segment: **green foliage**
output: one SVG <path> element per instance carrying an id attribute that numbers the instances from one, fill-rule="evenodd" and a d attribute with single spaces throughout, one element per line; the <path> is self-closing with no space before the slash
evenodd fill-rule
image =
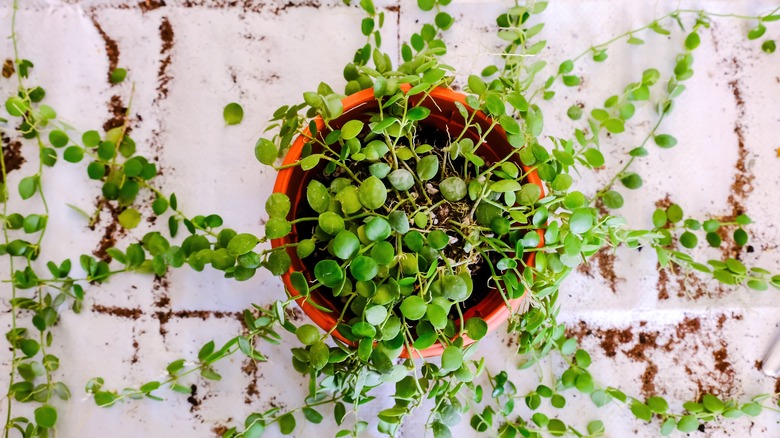
<path id="1" fill-rule="evenodd" d="M 223 119 L 227 125 L 235 125 L 239 124 L 243 120 L 244 114 L 243 108 L 238 103 L 232 102 L 225 106 L 223 113 Z"/>

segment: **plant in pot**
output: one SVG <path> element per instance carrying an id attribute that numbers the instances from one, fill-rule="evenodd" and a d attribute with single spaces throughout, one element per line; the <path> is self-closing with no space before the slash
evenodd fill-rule
<path id="1" fill-rule="evenodd" d="M 267 201 L 266 238 L 273 242 L 264 264 L 276 275 L 281 275 L 288 293 L 314 322 L 297 328 L 285 323 L 305 346 L 292 349 L 295 369 L 311 376 L 307 405 L 336 400 L 336 420 L 340 425 L 346 412 L 343 403 L 351 403 L 356 416 L 354 435 L 368 425 L 357 417 L 358 406 L 374 398 L 367 391 L 383 383 L 395 383 L 394 406 L 379 412 L 379 431 L 393 434 L 411 410 L 427 398 L 435 401 L 426 425 L 438 436 L 445 436 L 472 402 L 481 401 L 482 387 L 472 382 L 484 369 L 485 360 L 471 361 L 476 342 L 508 319 L 508 330 L 518 337 L 524 368 L 558 348 L 571 364 L 554 389 L 542 389 L 525 399 L 531 410 L 540 397 L 558 397 L 553 392 L 574 387 L 598 400 L 627 399 L 619 390 L 597 388 L 587 370 L 590 359 L 556 320 L 558 287 L 568 274 L 600 249 L 621 246 L 654 248 L 662 266 L 676 265 L 704 272 L 727 284 L 745 283 L 759 290 L 770 284 L 780 288 L 780 278 L 760 269 L 747 271 L 737 260 L 700 264 L 676 247 L 695 248 L 701 223 L 691 218 L 682 225 L 683 211 L 677 204 L 655 212 L 653 229 L 630 229 L 624 220 L 608 213 L 624 202 L 613 186 L 618 181 L 631 190 L 641 185 L 641 177 L 627 170 L 634 158 L 647 154 L 644 144 L 631 152 L 632 160 L 601 190 L 589 198 L 573 186 L 572 172 L 605 164 L 598 144 L 601 133 L 621 134 L 636 105 L 649 99 L 649 90 L 659 85 L 660 72 L 652 69 L 592 113 L 587 130 L 577 130 L 573 139 L 542 138 L 543 115 L 534 98 L 553 98 L 552 84 L 578 85 L 579 78 L 570 74 L 574 63 L 568 60 L 539 88 L 531 89 L 545 62 L 532 60 L 545 44 L 533 39 L 544 25 L 526 23 L 545 8 L 545 2 L 513 7 L 498 17 L 499 36 L 507 42 L 501 62 L 467 78 L 464 94 L 453 89 L 454 71 L 438 57 L 447 51 L 438 34 L 454 22 L 441 8 L 450 2 L 419 1 L 422 10 L 438 9 L 434 23 L 424 25 L 400 50 L 404 61 L 396 67 L 380 48 L 379 30 L 384 17 L 366 0 L 359 3 L 368 14 L 361 27 L 369 42 L 344 69 L 345 94 L 337 93 L 323 82 L 316 92 L 303 93 L 304 103 L 280 107 L 272 118 L 271 135 L 258 141 L 255 151 L 258 160 L 279 170 L 273 193 Z M 659 109 L 661 121 L 691 74 L 692 51 L 698 46 L 698 31 L 710 24 L 700 15 L 689 32 L 673 74 L 665 86 L 668 96 Z M 514 396 L 509 396 L 500 433 L 533 433 L 533 425 L 509 422 Z M 705 232 L 735 226 L 734 239 L 744 245 L 745 215 L 732 222 L 707 221 Z M 283 420 L 290 429 L 291 413 L 279 418 L 274 410 L 248 418 L 247 427 Z M 493 407 L 471 417 L 472 428 L 483 432 L 492 426 Z M 494 399 L 514 391 L 503 373 L 491 377 Z M 560 422 L 533 421 L 553 433 L 578 432 Z M 674 137 L 654 133 L 650 135 L 661 148 L 675 142 Z M 591 54 L 596 62 L 606 59 L 604 47 L 594 47 Z M 583 114 L 572 106 L 568 116 L 578 120 Z M 667 32 L 656 22 L 657 32 Z"/>
<path id="2" fill-rule="evenodd" d="M 543 123 L 540 109 L 525 99 L 539 66 L 528 66 L 511 54 L 530 50 L 525 42 L 512 41 L 501 69 L 495 65 L 480 76 L 469 76 L 465 94 L 452 90 L 452 70 L 438 59 L 447 50 L 436 34 L 452 23 L 450 16 L 440 11 L 435 25 L 427 24 L 403 48 L 404 62 L 396 68 L 376 44 L 367 44 L 345 68 L 345 96 L 322 83 L 316 92 L 304 93 L 304 103 L 278 108 L 272 121 L 273 136 L 259 140 L 255 150 L 258 160 L 279 170 L 274 190 L 266 204 L 265 236 L 274 247 L 265 254 L 264 266 L 283 278 L 286 289 L 316 325 L 287 326 L 305 346 L 292 349 L 295 369 L 311 375 L 310 402 L 322 400 L 327 392 L 357 406 L 372 398 L 367 391 L 383 382 L 396 383 L 395 406 L 379 413 L 381 431 L 392 432 L 409 412 L 428 396 L 438 400 L 428 425 L 442 432 L 455 413 L 468 408 L 457 396 L 464 385 L 475 391 L 472 381 L 483 369 L 485 360 L 469 361 L 478 340 L 509 319 L 509 330 L 521 335 L 520 352 L 541 356 L 566 340 L 563 325 L 555 323 L 557 286 L 570 270 L 605 245 L 641 239 L 624 231 L 620 220 L 599 214 L 579 191 L 568 192 L 573 180 L 569 173 L 576 163 L 590 167 L 603 165 L 601 153 L 593 147 L 552 139 L 552 154 L 538 143 Z M 536 10 L 518 7 L 498 18 L 505 28 L 520 27 Z M 362 3 L 371 23 L 383 21 L 369 0 Z M 438 356 L 442 359 L 424 360 L 419 376 L 414 359 Z"/>
<path id="3" fill-rule="evenodd" d="M 261 265 L 283 278 L 289 297 L 268 309 L 258 306 L 243 313 L 245 331 L 219 348 L 209 341 L 193 361 L 177 360 L 168 365 L 166 378 L 117 392 L 104 389 L 100 377 L 86 385 L 100 406 L 111 406 L 121 399 L 151 397 L 163 386 L 191 394 L 181 379 L 197 371 L 205 378 L 220 379 L 213 364 L 239 350 L 255 361 L 265 360 L 254 341 L 278 342 L 277 323 L 296 336 L 302 345 L 291 348 L 294 368 L 310 377 L 305 405 L 285 412 L 275 408 L 248 416 L 242 430 L 228 428 L 224 436 L 257 437 L 274 422 L 285 435 L 295 432 L 297 412 L 314 424 L 323 420 L 318 407 L 332 403 L 336 423 L 353 425 L 336 436 L 357 435 L 369 425 L 358 415 L 361 406 L 375 398 L 378 385 L 393 385 L 392 406 L 378 412 L 380 432 L 394 435 L 406 416 L 428 399 L 432 405 L 426 424 L 436 438 L 447 437 L 464 412 L 473 411 L 469 424 L 477 431 L 512 436 L 564 435 L 600 436 L 604 425 L 589 423 L 586 433 L 538 412 L 524 419 L 516 415 L 516 400 L 535 412 L 545 397 L 555 409 L 566 405 L 562 392 L 573 387 L 601 406 L 613 400 L 626 403 L 638 419 L 661 418 L 663 432 L 696 430 L 700 421 L 760 412 L 758 401 L 742 404 L 708 396 L 684 407 L 684 414 L 671 413 L 663 398 L 638 399 L 594 380 L 588 370 L 591 359 L 557 320 L 558 287 L 571 271 L 601 249 L 622 245 L 653 248 L 662 266 L 675 265 L 701 271 L 726 284 L 743 284 L 759 290 L 780 286 L 780 277 L 731 259 L 698 263 L 685 250 L 697 246 L 699 232 L 713 246 L 719 245 L 723 230 L 733 231 L 734 243 L 745 245 L 747 216 L 725 220 L 685 218 L 679 205 L 657 209 L 651 229 L 630 229 L 624 220 L 609 213 L 624 203 L 614 184 L 638 189 L 642 179 L 628 168 L 635 159 L 648 153 L 645 145 L 651 138 L 660 147 L 674 146 L 675 138 L 655 132 L 689 77 L 699 30 L 709 25 L 707 14 L 697 12 L 669 81 L 663 83 L 654 68 L 589 114 L 586 128 L 576 130 L 572 139 L 543 138 L 544 119 L 537 100 L 554 98 L 554 84 L 579 85 L 580 78 L 571 74 L 574 62 L 588 54 L 598 63 L 606 58 L 606 45 L 598 45 L 558 67 L 558 72 L 538 85 L 545 63 L 534 58 L 546 44 L 537 38 L 544 25 L 533 20 L 547 5 L 540 1 L 512 7 L 497 18 L 498 36 L 507 43 L 496 63 L 463 81 L 464 93 L 456 91 L 455 70 L 440 59 L 447 49 L 439 35 L 453 24 L 444 0 L 417 0 L 423 11 L 437 10 L 433 23 L 426 24 L 401 47 L 402 63 L 396 67 L 381 49 L 383 14 L 368 0 L 358 2 L 367 15 L 360 27 L 369 41 L 343 70 L 346 83 L 343 95 L 324 83 L 303 95 L 303 102 L 280 107 L 274 114 L 269 135 L 256 143 L 257 160 L 279 171 L 274 191 L 265 204 L 268 215 L 264 238 L 223 228 L 220 215 L 186 217 L 175 199 L 152 186 L 155 167 L 135 156 L 125 126 L 108 131 L 105 142 L 95 130 L 83 135 L 83 145 L 66 148 L 65 160 L 77 162 L 91 153 L 90 177 L 103 183 L 106 203 L 117 197 L 115 180 L 132 187 L 131 195 L 120 199 L 126 229 L 138 225 L 141 213 L 130 208 L 140 187 L 155 193 L 154 215 L 168 212 L 171 239 L 182 222 L 190 234 L 178 247 L 155 231 L 122 251 L 114 247 L 106 251 L 122 269 L 85 255 L 80 261 L 88 276 L 80 281 L 69 278 L 70 262 L 48 268 L 56 278 L 40 280 L 30 267 L 14 273 L 13 286 L 21 290 L 63 283 L 63 295 L 52 303 L 13 300 L 14 312 L 30 307 L 48 315 L 40 336 L 58 318 L 51 312 L 73 287 L 79 306 L 83 290 L 73 282 L 101 282 L 124 271 L 164 273 L 187 264 L 200 272 L 207 264 L 240 281 L 250 279 Z M 598 144 L 601 134 L 619 135 L 638 106 L 660 87 L 659 121 L 617 175 L 590 198 L 574 186 L 573 173 L 605 164 Z M 561 354 L 566 370 L 527 394 L 519 394 L 505 370 L 477 381 L 486 368 L 485 358 L 473 359 L 479 341 L 507 320 L 524 368 L 556 349 Z M 8 341 L 27 358 L 14 363 L 24 382 L 12 383 L 10 392 L 17 401 L 40 401 L 35 426 L 22 416 L 15 427 L 42 434 L 56 425 L 56 411 L 48 404 L 53 389 L 32 386 L 39 373 L 63 400 L 70 393 L 52 383 L 49 372 L 57 365 L 42 352 L 44 368 L 31 364 L 39 346 L 28 341 L 25 330 L 11 330 Z M 33 99 L 22 85 L 20 94 L 5 104 L 13 116 L 34 120 Z M 20 241 L 6 242 L 5 252 L 35 260 L 39 248 Z M 8 228 L 41 231 L 46 221 L 8 216 Z M 314 323 L 296 326 L 284 312 L 296 300 Z M 34 195 L 40 181 L 33 177 L 19 185 L 24 199 Z M 640 29 L 669 32 L 658 21 L 624 35 L 633 45 Z M 52 130 L 48 138 L 54 147 L 65 147 L 64 131 Z M 229 125 L 241 121 L 234 106 L 224 114 Z M 567 113 L 574 120 L 584 115 L 575 105 Z M 682 23 L 679 10 L 663 18 Z M 272 248 L 255 252 L 257 244 L 271 241 Z M 115 147 L 128 160 L 117 163 Z M 770 12 L 760 22 L 780 20 Z"/>

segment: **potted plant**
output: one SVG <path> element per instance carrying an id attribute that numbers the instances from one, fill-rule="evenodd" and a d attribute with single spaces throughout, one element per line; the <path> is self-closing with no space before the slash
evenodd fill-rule
<path id="1" fill-rule="evenodd" d="M 13 292 L 55 284 L 62 293 L 55 298 L 39 296 L 39 301 L 13 296 L 12 311 L 33 310 L 41 342 L 29 338 L 27 329 L 14 327 L 7 336 L 14 350 L 14 368 L 23 380 L 10 383 L 9 400 L 39 402 L 34 423 L 23 417 L 13 419 L 14 427 L 26 435 L 45 434 L 56 425 L 57 411 L 48 403 L 53 394 L 67 400 L 70 390 L 50 377 L 60 361 L 45 353 L 44 335 L 59 317 L 55 309 L 72 294 L 77 310 L 85 293 L 79 283 L 100 282 L 126 271 L 165 273 L 186 264 L 199 271 L 208 265 L 239 281 L 249 280 L 260 266 L 283 278 L 288 295 L 269 308 L 256 306 L 243 312 L 244 331 L 219 348 L 207 342 L 194 360 L 170 362 L 165 378 L 121 391 L 105 390 L 103 378 L 92 379 L 86 387 L 100 406 L 110 406 L 122 399 L 152 397 L 164 386 L 192 395 L 181 379 L 195 371 L 210 379 L 220 379 L 213 364 L 237 351 L 263 362 L 259 341 L 279 343 L 278 326 L 294 334 L 301 345 L 291 347 L 293 368 L 310 377 L 305 405 L 284 412 L 277 408 L 251 414 L 242 426 L 224 430 L 224 437 L 256 437 L 275 422 L 283 434 L 292 434 L 301 415 L 313 424 L 322 421 L 319 406 L 330 404 L 340 427 L 351 412 L 356 420 L 336 436 L 359 435 L 368 425 L 357 412 L 375 397 L 371 390 L 383 384 L 393 386 L 392 406 L 378 412 L 378 430 L 393 436 L 408 414 L 429 399 L 433 403 L 426 424 L 436 438 L 446 437 L 467 411 L 473 430 L 506 436 L 538 436 L 542 432 L 595 436 L 603 435 L 603 424 L 589 423 L 587 433 L 538 412 L 526 419 L 515 417 L 515 402 L 521 400 L 534 412 L 545 398 L 557 409 L 566 403 L 561 393 L 573 387 L 601 406 L 612 400 L 625 402 L 639 420 L 662 419 L 662 432 L 695 430 L 702 421 L 757 413 L 768 396 L 744 404 L 707 395 L 686 404 L 682 414 L 671 413 L 662 397 L 636 398 L 594 380 L 588 370 L 591 359 L 557 320 L 558 287 L 568 274 L 599 251 L 623 245 L 656 251 L 661 267 L 673 265 L 700 271 L 725 284 L 745 284 L 754 289 L 780 288 L 780 277 L 732 258 L 699 263 L 686 251 L 704 240 L 717 247 L 726 231 L 737 245 L 746 245 L 747 215 L 725 220 L 686 218 L 679 206 L 672 204 L 656 210 L 651 229 L 633 229 L 613 212 L 624 203 L 614 184 L 637 189 L 643 180 L 628 168 L 635 159 L 648 153 L 645 144 L 651 139 L 660 147 L 674 146 L 675 138 L 652 131 L 642 145 L 632 150 L 627 164 L 596 194 L 588 197 L 574 185 L 573 172 L 605 164 L 598 140 L 602 134 L 618 135 L 653 87 L 667 90 L 659 109 L 659 124 L 692 74 L 692 53 L 699 44 L 698 31 L 710 25 L 705 13 L 696 14 L 670 79 L 661 84 L 659 71 L 651 69 L 587 116 L 587 127 L 568 139 L 542 137 L 544 119 L 537 101 L 554 98 L 554 83 L 576 86 L 581 80 L 572 73 L 574 61 L 588 54 L 598 63 L 606 58 L 606 45 L 595 46 L 575 59 L 563 62 L 544 82 L 536 77 L 545 64 L 533 58 L 545 45 L 534 39 L 543 27 L 528 20 L 545 9 L 545 1 L 512 7 L 497 18 L 498 34 L 507 44 L 497 62 L 465 80 L 459 92 L 451 68 L 440 59 L 447 49 L 439 35 L 454 23 L 444 9 L 449 0 L 417 0 L 423 11 L 437 10 L 433 23 L 426 24 L 401 47 L 403 62 L 395 67 L 381 47 L 382 14 L 370 0 L 358 2 L 367 15 L 360 25 L 369 42 L 344 69 L 345 88 L 342 94 L 325 84 L 275 112 L 267 135 L 255 144 L 257 160 L 278 170 L 274 192 L 264 204 L 269 217 L 262 237 L 223 228 L 220 215 L 186 217 L 175 199 L 153 186 L 156 167 L 136 152 L 125 125 L 101 134 L 88 130 L 80 144 L 65 148 L 64 160 L 75 162 L 90 156 L 89 177 L 102 182 L 105 202 L 117 201 L 119 223 L 128 230 L 138 225 L 142 216 L 132 206 L 140 189 L 153 192 L 155 217 L 169 212 L 169 235 L 174 238 L 181 222 L 191 234 L 175 246 L 161 232 L 151 232 L 125 249 L 107 248 L 108 262 L 82 255 L 83 280 L 70 278 L 70 261 L 47 265 L 54 279 L 39 278 L 31 264 L 39 254 L 40 245 L 7 238 L 2 250 L 14 257 L 27 257 L 27 268 L 14 271 Z M 517 342 L 516 353 L 526 368 L 556 349 L 567 365 L 551 386 L 542 384 L 521 396 L 505 370 L 479 381 L 486 359 L 472 359 L 480 340 L 505 322 Z M 48 140 L 56 149 L 70 144 L 66 125 L 58 126 L 53 109 L 37 105 L 43 92 L 21 86 L 30 64 L 18 60 L 20 92 L 5 103 L 10 116 L 22 118 L 23 133 L 34 137 L 49 128 Z M 7 215 L 7 229 L 42 233 L 47 223 L 38 215 Z M 295 324 L 284 312 L 295 300 L 314 323 Z M 40 190 L 40 171 L 18 185 L 25 200 Z M 234 106 L 224 110 L 227 124 L 239 123 L 244 111 Z M 567 116 L 580 120 L 582 109 L 572 105 Z M 773 12 L 757 18 L 760 23 L 780 20 Z M 642 29 L 669 33 L 656 21 Z M 45 147 L 41 157 L 57 157 L 54 149 Z M 680 21 L 681 10 L 665 17 Z M 259 250 L 257 244 L 269 242 L 272 248 Z M 637 44 L 633 31 L 623 36 Z"/>

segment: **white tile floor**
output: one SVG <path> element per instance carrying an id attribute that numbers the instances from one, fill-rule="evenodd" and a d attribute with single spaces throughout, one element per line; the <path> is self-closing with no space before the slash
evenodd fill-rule
<path id="1" fill-rule="evenodd" d="M 182 209 L 193 214 L 221 213 L 231 228 L 262 233 L 260 224 L 274 175 L 254 161 L 253 144 L 273 110 L 323 81 L 342 86 L 341 67 L 364 41 L 358 30 L 361 12 L 338 1 L 170 2 L 147 12 L 136 1 L 98 0 L 79 2 L 51 0 L 22 3 L 18 19 L 20 51 L 36 64 L 30 81 L 47 89 L 47 103 L 78 130 L 99 129 L 109 117 L 108 102 L 115 95 L 128 102 L 133 82 L 133 135 L 141 152 L 159 157 L 164 187 L 177 194 Z M 168 361 L 193 356 L 204 342 L 230 339 L 240 327 L 233 317 L 217 318 L 216 312 L 237 312 L 252 303 L 266 304 L 283 293 L 279 281 L 263 273 L 240 285 L 209 271 L 199 274 L 185 268 L 171 273 L 163 286 L 144 276 L 127 276 L 88 289 L 87 310 L 81 315 L 64 314 L 52 348 L 61 358 L 60 376 L 72 387 L 73 400 L 60 404 L 59 437 L 212 437 L 221 426 L 238 424 L 249 413 L 275 404 L 293 408 L 303 400 L 305 380 L 290 369 L 287 347 L 262 347 L 270 360 L 245 374 L 241 357 L 218 365 L 224 381 L 198 384 L 197 407 L 178 394 L 163 391 L 166 402 L 129 402 L 110 409 L 97 408 L 81 389 L 88 378 L 102 375 L 112 388 L 132 385 L 161 376 Z M 754 367 L 778 332 L 778 291 L 754 292 L 702 282 L 703 297 L 679 288 L 686 280 L 672 274 L 663 282 L 651 253 L 620 249 L 614 262 L 607 257 L 569 278 L 561 293 L 562 318 L 577 332 L 582 320 L 591 331 L 582 340 L 594 356 L 593 377 L 635 394 L 653 390 L 668 396 L 675 408 L 703 388 L 742 398 L 775 390 L 776 381 L 765 377 Z M 777 133 L 780 122 L 780 53 L 766 55 L 743 35 L 755 24 L 724 18 L 702 34 L 702 47 L 696 52 L 695 75 L 662 130 L 677 136 L 680 145 L 670 150 L 655 149 L 635 166 L 646 179 L 643 189 L 627 194 L 622 213 L 636 226 L 647 226 L 656 202 L 668 196 L 693 216 L 730 214 L 734 208 L 745 208 L 757 224 L 751 226 L 754 252 L 741 254 L 744 261 L 780 272 L 780 253 L 777 249 L 780 182 Z M 644 33 L 648 46 L 615 45 L 606 63 L 583 62 L 574 70 L 586 80 L 580 90 L 558 87 L 559 95 L 545 106 L 547 135 L 568 136 L 575 125 L 564 112 L 575 101 L 592 108 L 654 66 L 666 77 L 682 44 L 679 31 L 669 39 Z M 554 1 L 543 16 L 548 47 L 539 55 L 553 66 L 577 53 L 675 8 L 678 2 L 658 1 L 651 8 L 613 0 Z M 81 166 L 57 165 L 44 178 L 52 216 L 44 245 L 48 258 L 58 260 L 94 250 L 99 239 L 65 203 L 91 211 L 99 187 L 87 179 Z M 489 61 L 496 46 L 493 18 L 509 1 L 454 1 L 450 9 L 458 21 L 446 37 L 450 48 L 447 59 L 465 77 Z M 589 420 L 603 419 L 610 437 L 657 436 L 657 425 L 642 424 L 617 405 L 599 409 L 576 395 L 559 416 L 582 428 Z M 581 185 L 591 192 L 609 177 L 647 132 L 652 109 L 641 109 L 625 135 L 603 140 L 607 169 L 582 176 Z M 403 40 L 431 15 L 418 12 L 412 0 L 388 1 L 385 44 L 390 53 L 397 52 L 397 35 Z M 706 436 L 780 436 L 779 414 L 770 412 L 759 417 L 706 426 Z M 481 351 L 491 357 L 490 370 L 513 369 L 517 362 L 502 333 L 486 340 Z M 771 1 L 715 1 L 685 2 L 711 11 L 756 14 L 772 9 Z M 117 44 L 119 66 L 129 70 L 129 80 L 117 86 L 108 85 L 106 43 L 97 28 Z M 220 111 L 230 101 L 240 102 L 246 112 L 243 124 L 225 128 Z M 330 436 L 337 430 L 327 414 L 322 426 L 299 425 L 294 436 Z M 208 318 L 173 317 L 162 330 L 154 312 L 208 310 Z M 94 305 L 140 309 L 137 320 L 88 311 Z M 8 176 L 11 187 L 32 169 L 34 147 L 23 146 L 28 165 Z M 539 378 L 533 371 L 513 372 L 521 389 L 535 387 Z M 735 177 L 748 178 L 752 191 L 728 200 Z M 421 437 L 423 416 L 406 425 L 402 436 Z M 744 135 L 744 169 L 734 174 L 738 158 L 738 130 Z M 10 30 L 10 7 L 0 6 L 0 34 Z M 159 28 L 168 22 L 174 38 L 165 51 Z M 126 244 L 149 229 L 145 224 L 119 240 Z M 464 419 L 454 436 L 465 437 L 475 434 Z M 542 367 L 545 380 L 561 365 L 554 361 Z M 677 328 L 686 319 L 699 329 L 689 333 Z M 387 400 L 362 411 L 368 420 Z M 768 35 L 780 37 L 780 26 L 770 22 Z M 6 370 L 10 356 L 3 347 L 0 362 Z M 9 57 L 9 41 L 0 42 L 2 56 Z M 15 84 L 0 79 L 4 96 Z M 612 271 L 616 276 L 613 286 L 601 273 Z M 169 307 L 157 308 L 162 296 L 170 299 Z M 716 252 L 703 250 L 701 258 L 721 256 Z M 40 208 L 26 201 L 17 210 Z M 3 328 L 10 323 L 6 312 L 0 318 Z M 7 279 L 5 263 L 0 272 Z"/>

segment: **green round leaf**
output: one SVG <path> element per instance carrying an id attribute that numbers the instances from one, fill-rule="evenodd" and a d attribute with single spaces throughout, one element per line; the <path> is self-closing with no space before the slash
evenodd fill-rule
<path id="1" fill-rule="evenodd" d="M 60 130 L 54 130 L 49 133 L 49 140 L 52 145 L 58 148 L 63 147 L 68 144 L 69 139 L 68 135 L 64 132 Z"/>
<path id="2" fill-rule="evenodd" d="M 360 240 L 355 234 L 347 230 L 339 232 L 333 240 L 333 251 L 336 256 L 344 260 L 348 259 L 356 255 L 360 247 Z"/>
<path id="3" fill-rule="evenodd" d="M 429 322 L 437 329 L 443 329 L 446 327 L 448 320 L 447 315 L 447 311 L 440 306 L 436 304 L 428 304 L 426 311 L 426 316 Z"/>
<path id="4" fill-rule="evenodd" d="M 408 232 L 410 227 L 409 224 L 409 219 L 405 212 L 396 210 L 392 212 L 388 215 L 388 220 L 393 230 L 400 234 L 404 234 Z"/>
<path id="5" fill-rule="evenodd" d="M 465 280 L 461 277 L 457 275 L 453 275 L 444 275 L 441 280 L 441 285 L 442 291 L 445 297 L 453 301 L 461 301 L 466 299 L 469 295 L 469 288 Z"/>
<path id="6" fill-rule="evenodd" d="M 265 225 L 265 234 L 267 238 L 274 239 L 283 237 L 289 234 L 292 230 L 292 226 L 290 222 L 285 219 L 281 217 L 270 217 Z"/>
<path id="7" fill-rule="evenodd" d="M 386 239 L 390 236 L 392 229 L 389 222 L 383 218 L 379 217 L 373 217 L 365 226 L 365 231 L 366 237 L 371 241 L 382 241 Z"/>
<path id="8" fill-rule="evenodd" d="M 84 155 L 84 151 L 81 147 L 75 146 L 71 146 L 66 148 L 64 152 L 63 157 L 66 161 L 73 163 L 78 163 L 83 159 Z"/>
<path id="9" fill-rule="evenodd" d="M 379 269 L 377 262 L 371 258 L 366 256 L 357 256 L 351 263 L 349 267 L 352 277 L 360 281 L 371 281 L 377 274 Z"/>
<path id="10" fill-rule="evenodd" d="M 122 68 L 117 68 L 113 70 L 112 70 L 110 74 L 110 82 L 113 84 L 117 84 L 123 82 L 126 77 L 127 73 L 126 69 Z"/>
<path id="11" fill-rule="evenodd" d="M 319 215 L 318 220 L 318 224 L 323 231 L 328 234 L 334 235 L 342 231 L 345 227 L 345 223 L 343 218 L 337 214 L 329 211 L 327 211 Z"/>
<path id="12" fill-rule="evenodd" d="M 375 243 L 370 253 L 371 258 L 375 260 L 378 264 L 383 265 L 390 265 L 394 259 L 395 255 L 395 251 L 394 247 L 390 242 L 384 241 L 380 241 Z"/>
<path id="13" fill-rule="evenodd" d="M 316 180 L 309 181 L 307 188 L 307 201 L 313 210 L 318 213 L 323 213 L 328 210 L 330 203 L 330 195 L 327 188 L 323 184 Z"/>
<path id="14" fill-rule="evenodd" d="M 358 337 L 369 338 L 374 338 L 376 335 L 376 328 L 369 323 L 365 322 L 358 322 L 351 325 L 352 334 Z"/>
<path id="15" fill-rule="evenodd" d="M 434 230 L 429 233 L 427 239 L 428 244 L 435 250 L 442 250 L 446 247 L 449 242 L 449 236 L 444 232 L 440 230 Z"/>
<path id="16" fill-rule="evenodd" d="M 396 189 L 400 191 L 404 191 L 410 189 L 414 184 L 414 178 L 412 174 L 408 171 L 404 169 L 397 169 L 389 174 L 387 177 L 391 185 Z"/>
<path id="17" fill-rule="evenodd" d="M 265 204 L 265 209 L 270 217 L 286 217 L 289 212 L 291 208 L 291 202 L 289 198 L 286 194 L 280 193 L 273 193 L 268 199 Z"/>
<path id="18" fill-rule="evenodd" d="M 603 194 L 602 198 L 605 206 L 610 209 L 617 209 L 622 207 L 624 203 L 624 200 L 621 194 L 615 191 L 611 190 Z"/>
<path id="19" fill-rule="evenodd" d="M 255 156 L 257 160 L 263 164 L 269 165 L 273 165 L 276 160 L 278 155 L 278 151 L 274 143 L 264 138 L 260 138 L 257 142 L 255 146 Z"/>
<path id="20" fill-rule="evenodd" d="M 437 156 L 433 155 L 428 155 L 424 157 L 417 163 L 416 172 L 418 176 L 421 181 L 427 181 L 433 179 L 439 171 L 439 160 Z"/>
<path id="21" fill-rule="evenodd" d="M 358 136 L 362 130 L 364 126 L 363 122 L 359 120 L 350 120 L 343 125 L 341 129 L 341 138 L 344 140 L 348 140 L 354 138 Z"/>
<path id="22" fill-rule="evenodd" d="M 332 260 L 320 260 L 315 266 L 314 272 L 315 274 L 315 278 L 324 285 L 332 288 L 340 285 L 344 277 L 344 272 L 336 261 Z"/>
<path id="23" fill-rule="evenodd" d="M 370 176 L 360 184 L 358 191 L 358 196 L 360 201 L 364 207 L 370 210 L 375 210 L 384 205 L 387 197 L 387 190 L 386 188 L 380 179 L 374 176 Z"/>
<path id="24" fill-rule="evenodd" d="M 655 143 L 660 147 L 665 148 L 671 148 L 677 144 L 676 138 L 670 135 L 666 134 L 655 135 L 654 139 Z"/>
<path id="25" fill-rule="evenodd" d="M 233 102 L 226 105 L 223 111 L 223 117 L 227 125 L 235 125 L 240 123 L 243 119 L 244 114 L 243 109 L 238 103 Z"/>
<path id="26" fill-rule="evenodd" d="M 577 208 L 572 212 L 569 223 L 570 230 L 576 234 L 582 234 L 590 230 L 594 223 L 594 212 L 589 208 Z"/>
<path id="27" fill-rule="evenodd" d="M 315 370 L 319 370 L 323 368 L 328 363 L 329 355 L 329 349 L 327 345 L 323 342 L 317 342 L 310 347 L 309 354 L 310 362 L 312 366 Z"/>
<path id="28" fill-rule="evenodd" d="M 50 405 L 47 404 L 42 406 L 35 409 L 34 413 L 35 421 L 40 427 L 45 428 L 52 428 L 56 425 L 57 419 L 57 411 Z"/>
<path id="29" fill-rule="evenodd" d="M 305 345 L 312 345 L 320 340 L 320 333 L 318 328 L 311 324 L 304 324 L 297 328 L 295 334 L 299 341 Z"/>
<path id="30" fill-rule="evenodd" d="M 467 186 L 463 179 L 459 177 L 449 177 L 442 181 L 439 187 L 443 197 L 450 202 L 455 202 L 464 198 L 467 193 Z"/>
<path id="31" fill-rule="evenodd" d="M 259 243 L 259 239 L 254 235 L 246 233 L 242 233 L 232 237 L 227 246 L 227 250 L 229 254 L 235 257 L 250 252 Z"/>
<path id="32" fill-rule="evenodd" d="M 682 432 L 687 433 L 695 431 L 699 426 L 699 420 L 693 415 L 685 415 L 678 421 L 677 425 L 677 429 Z M 691 35 L 696 35 L 695 33 Z"/>
<path id="33" fill-rule="evenodd" d="M 427 306 L 424 300 L 420 297 L 416 295 L 412 295 L 404 299 L 400 306 L 400 310 L 402 314 L 406 319 L 413 320 L 418 320 L 424 316 L 426 312 Z"/>
<path id="34" fill-rule="evenodd" d="M 465 326 L 468 337 L 476 341 L 482 339 L 486 335 L 488 330 L 488 326 L 486 322 L 481 318 L 477 317 L 472 317 L 467 320 Z"/>
<path id="35" fill-rule="evenodd" d="M 463 354 L 460 348 L 454 346 L 450 346 L 445 348 L 442 354 L 442 361 L 441 359 L 442 369 L 447 371 L 451 371 L 460 368 L 463 363 Z"/>
<path id="36" fill-rule="evenodd" d="M 94 130 L 86 131 L 82 136 L 82 142 L 85 147 L 95 147 L 101 142 L 101 138 L 98 132 Z"/>
<path id="37" fill-rule="evenodd" d="M 371 324 L 375 326 L 382 324 L 385 320 L 387 316 L 388 312 L 384 306 L 380 305 L 376 305 L 366 309 L 365 314 L 366 321 Z M 354 327 L 353 330 L 354 333 Z"/>
<path id="38" fill-rule="evenodd" d="M 121 226 L 126 229 L 131 229 L 136 227 L 140 223 L 141 217 L 140 213 L 136 210 L 132 208 L 127 208 L 118 215 L 118 220 Z"/>

